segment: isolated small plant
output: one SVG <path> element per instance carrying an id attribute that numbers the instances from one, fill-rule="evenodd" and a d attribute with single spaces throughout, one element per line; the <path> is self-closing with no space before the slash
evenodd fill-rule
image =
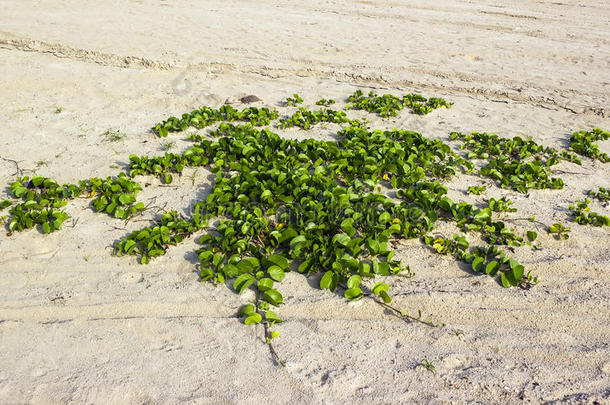
<path id="1" fill-rule="evenodd" d="M 57 114 L 61 113 L 63 111 L 63 107 L 59 106 L 57 106 L 54 112 Z"/>
<path id="2" fill-rule="evenodd" d="M 169 151 L 175 147 L 176 146 L 176 142 L 174 141 L 166 141 L 168 142 L 164 142 L 161 146 L 161 150 L 165 151 Z"/>
<path id="3" fill-rule="evenodd" d="M 556 239 L 562 239 L 567 240 L 569 237 L 569 233 L 571 230 L 571 228 L 567 227 L 560 223 L 555 223 L 549 227 L 549 233 L 553 235 Z"/>
<path id="4" fill-rule="evenodd" d="M 424 368 L 433 374 L 435 374 L 436 376 L 437 371 L 435 365 L 430 361 L 426 359 L 421 360 L 416 366 L 416 368 L 418 367 L 422 367 Z"/>
<path id="5" fill-rule="evenodd" d="M 115 130 L 109 129 L 105 131 L 100 135 L 108 142 L 115 142 L 122 141 L 125 137 L 125 135 L 118 130 Z"/>
<path id="6" fill-rule="evenodd" d="M 604 226 L 610 226 L 610 217 L 591 211 L 589 205 L 591 201 L 588 199 L 584 199 L 573 204 L 568 207 L 572 211 L 573 217 L 573 221 L 579 224 L 584 225 L 588 224 L 599 227 Z"/>
<path id="7" fill-rule="evenodd" d="M 303 99 L 296 93 L 292 96 L 294 97 L 287 97 L 285 101 L 285 104 L 288 106 L 296 106 L 303 103 Z"/>

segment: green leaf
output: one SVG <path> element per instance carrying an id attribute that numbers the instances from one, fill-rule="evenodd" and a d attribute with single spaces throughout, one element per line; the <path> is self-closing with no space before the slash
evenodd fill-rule
<path id="1" fill-rule="evenodd" d="M 289 262 L 287 258 L 284 255 L 280 254 L 275 254 L 268 257 L 267 260 L 268 261 L 274 265 L 285 271 L 287 271 L 289 267 Z"/>
<path id="2" fill-rule="evenodd" d="M 268 322 L 281 323 L 282 321 L 279 317 L 275 312 L 269 310 L 265 312 L 265 317 Z"/>
<path id="3" fill-rule="evenodd" d="M 251 304 L 247 304 L 242 307 L 240 311 L 240 316 L 249 316 L 257 312 L 256 311 L 255 305 Z"/>
<path id="4" fill-rule="evenodd" d="M 271 289 L 264 292 L 264 296 L 263 296 L 265 301 L 275 306 L 279 306 L 283 301 L 283 298 L 280 292 L 274 289 Z"/>
<path id="5" fill-rule="evenodd" d="M 537 233 L 534 231 L 527 231 L 527 236 L 529 241 L 531 242 L 535 241 L 537 237 Z"/>
<path id="6" fill-rule="evenodd" d="M 320 283 L 320 288 L 323 289 L 328 289 L 333 292 L 336 288 L 338 283 L 338 278 L 336 274 L 332 271 L 327 271 L 322 277 Z"/>
<path id="7" fill-rule="evenodd" d="M 270 277 L 274 280 L 280 282 L 284 279 L 285 275 L 284 271 L 278 266 L 274 265 L 267 269 L 267 271 Z"/>
<path id="8" fill-rule="evenodd" d="M 261 315 L 257 313 L 253 313 L 253 314 L 248 316 L 244 321 L 244 324 L 248 325 L 253 324 L 258 324 L 262 321 L 262 317 Z"/>
<path id="9" fill-rule="evenodd" d="M 48 234 L 52 232 L 50 224 L 47 222 L 46 222 L 42 224 L 42 228 L 44 233 Z"/>
<path id="10" fill-rule="evenodd" d="M 200 270 L 200 277 L 201 281 L 205 281 L 208 280 L 214 276 L 212 269 L 205 267 L 201 267 Z M 141 259 L 144 260 L 144 257 Z"/>
<path id="11" fill-rule="evenodd" d="M 302 243 L 307 241 L 307 240 L 306 236 L 302 235 L 300 235 L 293 238 L 290 243 L 290 247 L 294 249 L 295 246 Z"/>
<path id="12" fill-rule="evenodd" d="M 228 264 L 223 267 L 223 271 L 226 277 L 230 279 L 230 278 L 237 277 L 239 274 L 239 270 L 235 265 L 231 264 Z"/>
<path id="13" fill-rule="evenodd" d="M 511 283 L 506 276 L 505 273 L 502 273 L 501 276 L 501 283 L 504 288 L 510 288 L 512 284 Z"/>
<path id="14" fill-rule="evenodd" d="M 380 295 L 382 299 L 386 304 L 391 302 L 392 299 L 391 298 L 388 294 L 387 292 L 382 290 L 379 295 Z"/>
<path id="15" fill-rule="evenodd" d="M 347 246 L 351 239 L 347 234 L 339 233 L 341 234 L 337 234 L 332 238 L 333 243 L 337 243 L 342 246 Z"/>
<path id="16" fill-rule="evenodd" d="M 133 195 L 129 194 L 121 194 L 119 197 L 119 201 L 124 205 L 129 205 L 135 202 L 135 198 Z"/>
<path id="17" fill-rule="evenodd" d="M 349 289 L 353 289 L 359 286 L 361 282 L 362 279 L 361 276 L 357 275 L 352 275 L 349 279 L 348 278 L 347 285 Z"/>
<path id="18" fill-rule="evenodd" d="M 496 261 L 492 261 L 487 264 L 485 270 L 486 274 L 490 275 L 494 275 L 497 271 L 499 267 L 499 263 Z"/>
<path id="19" fill-rule="evenodd" d="M 237 267 L 242 274 L 248 273 L 251 274 L 260 267 L 260 264 L 258 259 L 254 257 L 249 257 L 243 259 L 236 264 Z"/>
<path id="20" fill-rule="evenodd" d="M 269 290 L 273 288 L 274 283 L 272 279 L 267 278 L 263 278 L 258 281 L 257 287 L 259 291 L 264 292 Z"/>
<path id="21" fill-rule="evenodd" d="M 233 286 L 234 290 L 238 291 L 239 294 L 242 294 L 254 281 L 255 280 L 253 276 L 249 274 L 242 274 L 235 280 Z"/>
<path id="22" fill-rule="evenodd" d="M 372 292 L 376 295 L 380 295 L 381 292 L 384 291 L 386 292 L 389 291 L 389 285 L 385 283 L 381 282 L 379 282 L 375 284 L 372 290 Z"/>
<path id="23" fill-rule="evenodd" d="M 376 255 L 379 253 L 380 249 L 380 245 L 378 241 L 374 239 L 368 238 L 365 243 L 371 255 Z"/>
<path id="24" fill-rule="evenodd" d="M 358 299 L 362 297 L 362 292 L 360 288 L 358 287 L 354 287 L 356 288 L 351 288 L 346 290 L 344 294 L 345 298 L 349 299 L 350 300 L 354 300 Z"/>
<path id="25" fill-rule="evenodd" d="M 471 265 L 474 272 L 482 272 L 484 263 L 484 258 L 480 257 L 476 257 L 472 262 L 472 264 Z"/>

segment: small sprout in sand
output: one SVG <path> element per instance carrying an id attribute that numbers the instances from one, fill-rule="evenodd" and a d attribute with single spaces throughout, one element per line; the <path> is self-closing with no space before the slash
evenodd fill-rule
<path id="1" fill-rule="evenodd" d="M 166 141 L 168 142 L 164 142 L 161 146 L 161 150 L 166 151 L 168 151 L 174 148 L 176 144 L 176 142 L 174 141 Z"/>
<path id="2" fill-rule="evenodd" d="M 46 160 L 40 160 L 36 162 L 36 165 L 37 167 L 48 166 L 48 161 Z"/>
<path id="3" fill-rule="evenodd" d="M 432 373 L 436 375 L 437 372 L 436 369 L 435 365 L 433 363 L 426 359 L 423 359 L 421 362 L 416 365 L 416 369 L 418 367 L 423 367 Z"/>
<path id="4" fill-rule="evenodd" d="M 63 107 L 59 106 L 57 106 L 55 110 L 55 113 L 58 114 L 62 112 L 63 111 Z"/>
<path id="5" fill-rule="evenodd" d="M 107 130 L 101 134 L 105 139 L 106 141 L 111 142 L 117 142 L 123 140 L 126 136 L 119 131 L 121 130 L 115 130 L 109 129 Z"/>

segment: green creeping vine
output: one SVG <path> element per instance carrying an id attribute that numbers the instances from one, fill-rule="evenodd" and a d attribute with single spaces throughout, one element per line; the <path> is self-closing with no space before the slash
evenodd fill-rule
<path id="1" fill-rule="evenodd" d="M 474 132 L 470 135 L 452 132 L 449 138 L 463 142 L 462 149 L 470 150 L 467 156 L 470 159 L 483 159 L 488 160 L 487 164 L 478 171 L 480 175 L 494 179 L 499 182 L 502 187 L 512 189 L 524 193 L 533 188 L 540 189 L 563 189 L 563 181 L 559 178 L 551 178 L 549 168 L 564 159 L 578 164 L 582 163 L 578 157 L 565 151 L 559 152 L 555 149 L 537 144 L 530 138 L 524 140 L 517 136 L 512 139 L 499 137 L 495 134 Z"/>
<path id="2" fill-rule="evenodd" d="M 574 132 L 570 140 L 569 150 L 574 152 L 580 155 L 589 157 L 593 159 L 596 159 L 604 163 L 610 162 L 610 157 L 605 153 L 600 152 L 598 145 L 593 142 L 608 140 L 610 137 L 610 133 L 599 128 L 594 128 L 590 131 L 584 131 Z"/>
<path id="3" fill-rule="evenodd" d="M 573 221 L 579 224 L 583 225 L 588 224 L 599 227 L 604 226 L 610 226 L 610 217 L 599 214 L 590 210 L 589 205 L 591 201 L 587 198 L 582 201 L 578 201 L 574 204 L 569 206 L 569 208 L 572 212 L 573 216 Z"/>
<path id="4" fill-rule="evenodd" d="M 193 127 L 202 128 L 220 122 L 217 129 L 209 131 L 208 136 L 192 134 L 187 138 L 195 143 L 182 154 L 166 152 L 163 156 L 129 156 L 129 177 L 123 172 L 117 178 L 91 179 L 61 186 L 54 180 L 42 177 L 20 178 L 9 187 L 14 198 L 23 201 L 11 208 L 8 229 L 18 231 L 41 225 L 43 232 L 57 231 L 68 216 L 60 208 L 76 197 L 93 198 L 92 208 L 126 220 L 146 208 L 135 200 L 141 186 L 131 178 L 151 174 L 169 183 L 187 167 L 206 167 L 216 176 L 209 196 L 193 206 L 190 218 L 168 211 L 151 225 L 130 233 L 114 243 L 114 255 L 138 255 L 144 265 L 197 232 L 207 231 L 197 240 L 201 246 L 198 250 L 200 280 L 221 283 L 231 281 L 235 292 L 255 291 L 253 302 L 241 308 L 240 314 L 245 324 L 263 324 L 267 343 L 274 359 L 283 365 L 270 342 L 280 334 L 271 328 L 282 321 L 275 309 L 285 301 L 278 287 L 289 270 L 308 275 L 321 273 L 320 288 L 340 292 L 348 301 L 369 298 L 405 319 L 439 326 L 391 306 L 390 285 L 374 279 L 393 275 L 414 276 L 409 267 L 395 258 L 392 242 L 402 238 L 419 238 L 439 254 L 450 254 L 467 263 L 473 271 L 495 277 L 502 286 L 528 288 L 539 280 L 503 251 L 502 247 L 522 246 L 535 240 L 538 234 L 528 230 L 526 241 L 494 216 L 515 211 L 509 199 L 490 199 L 484 209 L 450 199 L 441 181 L 475 168 L 471 158 L 494 158 L 480 173 L 498 180 L 503 186 L 524 192 L 530 188 L 561 188 L 563 181 L 550 178 L 546 169 L 562 159 L 579 162 L 577 157 L 518 138 L 508 139 L 486 134 L 452 134 L 452 139 L 461 139 L 471 154 L 463 158 L 440 140 L 429 139 L 416 132 L 403 130 L 368 130 L 365 119 L 350 120 L 344 111 L 329 110 L 330 100 L 321 99 L 317 104 L 325 107 L 315 112 L 300 107 L 294 114 L 279 121 L 279 128 L 297 126 L 306 130 L 321 122 L 348 124 L 337 132 L 337 142 L 311 139 L 290 140 L 255 126 L 268 125 L 280 116 L 275 109 L 248 107 L 241 112 L 229 106 L 203 108 L 161 122 L 152 129 L 161 137 Z M 360 90 L 350 97 L 350 108 L 366 110 L 388 118 L 408 106 L 414 113 L 426 114 L 436 108 L 451 106 L 445 100 L 409 94 L 400 98 L 389 95 L 364 97 Z M 464 234 L 448 238 L 428 236 L 439 220 L 451 222 Z M 475 234 L 485 245 L 471 247 L 465 236 Z M 564 236 L 568 229 L 555 226 L 550 230 Z M 288 104 L 300 104 L 303 100 L 295 94 Z M 479 194 L 485 187 L 470 187 L 469 191 Z M 5 200 L 0 205 L 7 208 L 13 201 Z"/>
<path id="5" fill-rule="evenodd" d="M 68 214 L 59 209 L 66 205 L 69 200 L 84 195 L 89 198 L 96 197 L 91 203 L 96 212 L 105 212 L 117 218 L 126 219 L 145 209 L 143 202 L 135 203 L 137 194 L 141 189 L 140 185 L 127 177 L 123 172 L 117 177 L 104 179 L 94 178 L 74 184 L 65 184 L 61 186 L 53 179 L 37 176 L 30 178 L 25 176 L 12 183 L 9 188 L 14 197 L 24 201 L 11 208 L 8 224 L 9 231 L 21 231 L 39 225 L 44 233 L 49 233 L 61 229 L 62 223 L 69 218 Z"/>
<path id="6" fill-rule="evenodd" d="M 299 141 L 287 140 L 268 130 L 258 130 L 249 125 L 237 126 L 226 124 L 211 134 L 221 137 L 216 140 L 204 140 L 181 155 L 166 155 L 167 166 L 160 169 L 147 157 L 131 156 L 130 175 L 147 174 L 167 175 L 167 171 L 180 172 L 185 165 L 208 165 L 217 176 L 211 196 L 195 205 L 193 220 L 180 223 L 176 218 L 163 218 L 162 223 L 133 233 L 116 245 L 116 253 L 139 253 L 145 262 L 194 232 L 205 227 L 210 219 L 224 217 L 213 232 L 200 237 L 201 280 L 213 279 L 217 284 L 233 278 L 235 290 L 243 291 L 252 285 L 256 287 L 267 304 L 275 305 L 282 302 L 282 296 L 273 286 L 282 279 L 293 263 L 300 272 L 307 274 L 325 270 L 320 287 L 334 291 L 339 286 L 345 287 L 345 298 L 358 299 L 364 295 L 360 285 L 362 278 L 401 273 L 408 269 L 392 259 L 394 252 L 388 248 L 389 240 L 401 236 L 407 238 L 421 237 L 430 231 L 439 217 L 455 221 L 462 230 L 479 232 L 486 241 L 493 244 L 522 245 L 522 240 L 500 222 L 492 220 L 490 208 L 477 209 L 466 203 L 455 203 L 445 196 L 447 189 L 437 181 L 429 182 L 426 178 L 446 178 L 455 174 L 456 166 L 468 171 L 470 166 L 441 141 L 428 139 L 413 131 L 370 131 L 360 126 L 350 126 L 338 132 L 338 143 L 310 139 Z M 379 183 L 398 189 L 395 196 L 403 201 L 398 203 L 384 195 L 373 191 Z"/>
<path id="7" fill-rule="evenodd" d="M 349 104 L 346 109 L 364 110 L 372 113 L 376 113 L 380 116 L 385 118 L 390 117 L 395 117 L 399 111 L 406 107 L 416 114 L 425 115 L 440 107 L 449 108 L 453 103 L 447 103 L 443 98 L 432 98 L 428 99 L 418 94 L 406 94 L 401 98 L 388 94 L 377 96 L 373 91 L 369 92 L 368 96 L 364 96 L 362 90 L 356 90 L 355 93 L 348 98 Z"/>
<path id="8" fill-rule="evenodd" d="M 197 110 L 193 110 L 191 113 L 184 113 L 181 118 L 171 117 L 164 121 L 155 125 L 152 130 L 161 137 L 166 137 L 169 132 L 173 132 L 184 131 L 190 126 L 201 129 L 220 121 L 246 121 L 254 125 L 260 126 L 269 125 L 272 120 L 278 118 L 279 114 L 275 109 L 271 110 L 267 108 L 248 107 L 241 111 L 239 111 L 229 105 L 224 105 L 217 109 L 205 106 Z"/>
<path id="9" fill-rule="evenodd" d="M 321 122 L 336 123 L 349 123 L 356 122 L 356 120 L 352 121 L 349 119 L 344 111 L 337 111 L 326 108 L 322 108 L 315 112 L 313 112 L 303 107 L 299 107 L 297 111 L 290 117 L 280 119 L 278 126 L 283 129 L 297 126 L 303 129 L 308 130 L 314 125 Z"/>

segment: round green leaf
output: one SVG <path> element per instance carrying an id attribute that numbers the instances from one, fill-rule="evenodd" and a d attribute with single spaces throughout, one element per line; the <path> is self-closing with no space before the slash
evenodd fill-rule
<path id="1" fill-rule="evenodd" d="M 267 269 L 267 271 L 270 277 L 274 280 L 280 282 L 284 279 L 285 275 L 284 271 L 278 266 L 274 265 Z"/>
<path id="2" fill-rule="evenodd" d="M 264 300 L 271 304 L 275 306 L 279 306 L 283 301 L 283 298 L 280 292 L 276 290 L 272 289 L 271 289 L 264 292 Z"/>
<path id="3" fill-rule="evenodd" d="M 360 288 L 358 287 L 354 287 L 356 288 L 351 288 L 345 291 L 344 295 L 345 297 L 346 298 L 350 300 L 354 300 L 358 299 L 362 297 L 362 292 Z"/>
<path id="4" fill-rule="evenodd" d="M 262 321 L 262 317 L 261 315 L 257 313 L 253 313 L 253 314 L 248 316 L 244 321 L 244 324 L 248 325 L 253 324 L 258 324 Z"/>

